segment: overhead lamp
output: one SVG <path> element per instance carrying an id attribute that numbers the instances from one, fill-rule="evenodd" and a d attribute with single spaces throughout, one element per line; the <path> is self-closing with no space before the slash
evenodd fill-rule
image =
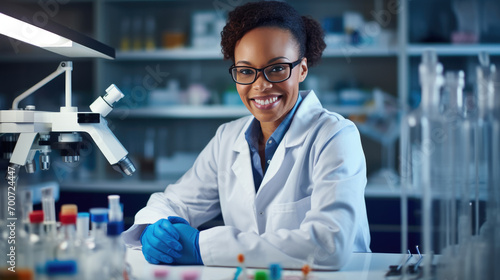
<path id="1" fill-rule="evenodd" d="M 83 34 L 53 21 L 48 17 L 37 17 L 34 15 L 31 20 L 25 15 L 30 15 L 23 8 L 13 4 L 2 3 L 0 6 L 0 34 L 4 35 L 67 57 L 77 57 L 96 58 L 115 59 L 115 53 L 114 49 Z"/>

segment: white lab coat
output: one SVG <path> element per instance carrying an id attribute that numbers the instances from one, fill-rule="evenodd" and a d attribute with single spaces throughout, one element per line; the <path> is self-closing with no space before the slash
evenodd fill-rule
<path id="1" fill-rule="evenodd" d="M 190 170 L 174 184 L 169 185 L 163 193 L 154 193 L 145 207 L 137 213 L 134 225 L 123 234 L 124 241 L 131 247 L 141 247 L 139 239 L 144 227 L 168 216 L 179 216 L 187 219 L 194 228 L 222 213 L 224 225 L 201 231 L 199 237 L 200 254 L 205 265 L 237 266 L 237 254 L 245 254 L 246 265 L 253 267 L 266 267 L 271 263 L 278 263 L 287 268 L 301 268 L 310 257 L 314 257 L 314 267 L 320 269 L 338 269 L 347 262 L 351 252 L 369 252 L 370 236 L 364 198 L 364 191 L 366 183 L 366 164 L 358 130 L 352 122 L 324 109 L 313 91 L 300 91 L 303 99 L 286 134 L 276 150 L 257 193 L 254 186 L 249 148 L 244 134 L 253 117 L 249 116 L 221 125 L 215 135 L 201 153 Z"/>

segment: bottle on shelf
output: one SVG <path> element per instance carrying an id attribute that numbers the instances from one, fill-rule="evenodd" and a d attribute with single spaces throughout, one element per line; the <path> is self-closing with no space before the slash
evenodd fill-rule
<path id="1" fill-rule="evenodd" d="M 152 51 L 156 49 L 157 47 L 155 38 L 156 28 L 156 22 L 154 17 L 153 16 L 149 16 L 145 18 L 145 49 L 148 51 Z"/>
<path id="2" fill-rule="evenodd" d="M 142 17 L 138 16 L 137 16 L 133 18 L 132 27 L 132 31 L 133 35 L 132 42 L 132 50 L 135 51 L 139 51 L 143 49 L 143 40 L 142 36 L 143 28 L 143 21 Z"/>
<path id="3" fill-rule="evenodd" d="M 121 31 L 120 46 L 120 50 L 123 51 L 129 51 L 131 48 L 131 37 L 130 33 L 131 27 L 131 19 L 128 17 L 124 17 L 121 22 Z"/>

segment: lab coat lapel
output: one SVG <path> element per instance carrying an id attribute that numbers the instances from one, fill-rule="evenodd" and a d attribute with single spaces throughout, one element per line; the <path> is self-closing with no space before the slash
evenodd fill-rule
<path id="1" fill-rule="evenodd" d="M 315 122 L 315 119 L 318 119 L 323 108 L 319 100 L 315 94 L 311 89 L 310 91 L 302 92 L 303 101 L 301 103 L 298 108 L 288 131 L 285 135 L 282 141 L 284 144 L 285 148 L 288 148 L 302 144 L 305 140 L 305 139 L 311 128 L 311 124 Z"/>
<path id="2" fill-rule="evenodd" d="M 257 194 L 258 197 L 263 190 L 265 191 L 265 187 L 268 183 L 270 179 L 274 177 L 279 170 L 282 165 L 283 161 L 285 157 L 285 153 L 286 151 L 283 144 L 281 142 L 274 154 L 266 172 L 263 178 L 263 180 Z"/>
<path id="3" fill-rule="evenodd" d="M 237 179 L 239 187 L 245 192 L 248 197 L 255 198 L 255 190 L 252 169 L 250 155 L 249 147 L 244 135 L 246 128 L 241 132 L 233 145 L 233 149 L 236 153 L 236 157 L 233 163 L 231 168 L 235 175 Z M 246 124 L 247 128 L 251 120 Z"/>
<path id="4" fill-rule="evenodd" d="M 258 195 L 265 189 L 271 178 L 275 176 L 283 165 L 284 160 L 287 160 L 287 155 L 292 147 L 299 145 L 303 143 L 309 131 L 312 118 L 318 118 L 317 110 L 322 110 L 322 106 L 313 91 L 312 91 L 301 92 L 303 99 L 296 112 L 292 122 L 282 141 L 279 145 L 266 172 L 261 185 L 257 194 Z"/>

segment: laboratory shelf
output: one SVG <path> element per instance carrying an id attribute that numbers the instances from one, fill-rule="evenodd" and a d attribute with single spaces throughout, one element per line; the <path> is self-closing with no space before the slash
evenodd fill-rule
<path id="1" fill-rule="evenodd" d="M 116 60 L 121 61 L 136 61 L 159 60 L 218 60 L 223 58 L 222 54 L 220 49 L 197 49 L 188 47 L 186 48 L 149 50 L 133 51 L 117 51 L 116 56 Z M 381 48 L 377 47 L 349 46 L 344 47 L 332 48 L 326 48 L 322 56 L 326 58 L 331 57 L 384 57 L 397 56 L 399 50 L 395 47 Z"/>
<path id="2" fill-rule="evenodd" d="M 477 56 L 481 52 L 487 52 L 491 55 L 500 55 L 500 44 L 437 44 L 410 44 L 407 50 L 409 56 L 420 56 L 425 50 L 430 49 L 435 50 L 438 55 L 445 56 Z"/>
<path id="3" fill-rule="evenodd" d="M 231 106 L 217 105 L 205 106 L 183 105 L 173 105 L 175 106 L 153 107 L 148 107 L 133 109 L 124 109 L 116 108 L 110 115 L 110 117 L 123 119 L 128 118 L 170 118 L 197 119 L 202 118 L 206 119 L 213 118 L 237 118 L 249 115 L 251 114 L 245 106 Z M 327 110 L 338 113 L 345 116 L 354 115 L 367 115 L 375 111 L 375 106 L 324 106 Z"/>
<path id="4" fill-rule="evenodd" d="M 349 45 L 344 47 L 332 48 L 326 48 L 323 53 L 323 57 L 396 57 L 398 54 L 398 47 L 389 47 L 385 48 L 381 47 L 356 46 Z"/>
<path id="5" fill-rule="evenodd" d="M 136 61 L 159 60 L 201 60 L 222 59 L 223 57 L 220 49 L 206 49 L 184 48 L 178 48 L 176 49 L 170 49 L 135 51 L 117 51 L 116 56 L 116 60 L 121 61 Z"/>

